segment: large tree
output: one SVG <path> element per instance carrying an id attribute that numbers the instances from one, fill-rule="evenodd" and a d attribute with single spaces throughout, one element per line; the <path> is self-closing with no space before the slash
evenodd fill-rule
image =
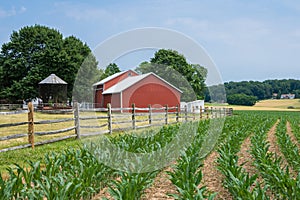
<path id="1" fill-rule="evenodd" d="M 121 72 L 121 71 L 117 65 L 118 64 L 112 63 L 110 63 L 105 69 L 100 78 L 101 80 L 112 75 L 116 73 Z"/>
<path id="2" fill-rule="evenodd" d="M 78 71 L 86 57 L 91 53 L 90 48 L 80 40 L 73 36 L 63 38 L 62 34 L 57 30 L 39 25 L 22 27 L 19 31 L 15 31 L 11 34 L 9 42 L 2 45 L 0 56 L 0 99 L 6 99 L 10 102 L 15 102 L 18 100 L 25 100 L 34 98 L 38 96 L 38 83 L 52 73 L 57 75 L 68 83 L 68 97 L 71 98 L 72 96 L 73 85 Z M 90 59 L 90 70 L 91 70 L 97 73 L 97 64 L 96 59 Z"/>
<path id="3" fill-rule="evenodd" d="M 141 63 L 139 67 L 136 68 L 136 72 L 143 73 L 153 72 L 165 79 L 175 86 L 183 91 L 182 101 L 190 101 L 198 99 L 204 99 L 205 84 L 205 80 L 207 75 L 207 69 L 203 67 L 198 64 L 189 64 L 184 56 L 184 55 L 178 53 L 177 51 L 168 49 L 168 50 L 164 49 L 160 49 L 155 53 L 153 58 L 151 58 L 150 63 L 146 62 Z"/>

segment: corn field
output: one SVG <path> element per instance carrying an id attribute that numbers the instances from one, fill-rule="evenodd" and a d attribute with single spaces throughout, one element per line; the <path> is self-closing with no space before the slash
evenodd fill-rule
<path id="1" fill-rule="evenodd" d="M 188 128 L 196 125 L 197 130 L 189 136 L 191 140 L 191 144 L 179 150 L 179 156 L 174 160 L 170 160 L 169 166 L 148 172 L 141 172 L 115 169 L 105 165 L 95 156 L 102 153 L 98 147 L 97 139 L 91 138 L 89 147 L 85 146 L 45 155 L 44 159 L 38 162 L 28 161 L 27 167 L 16 165 L 7 169 L 8 177 L 0 177 L 0 199 L 120 199 L 127 200 L 150 199 L 214 199 L 233 199 L 300 199 L 300 158 L 299 154 L 300 134 L 300 116 L 298 112 L 235 111 L 233 116 L 227 117 L 221 132 L 211 153 L 203 157 L 200 153 L 210 129 L 209 125 L 211 121 L 221 119 L 203 119 L 197 122 L 190 122 L 163 126 L 159 131 L 148 129 L 139 132 L 108 136 L 111 143 L 124 150 L 140 154 L 150 152 L 159 151 L 178 136 L 182 130 L 193 132 Z M 210 154 L 216 154 L 211 166 L 205 167 L 211 157 Z M 130 168 L 132 163 L 125 162 L 126 167 Z M 221 183 L 218 187 L 215 179 Z M 175 150 L 176 145 L 169 150 Z"/>

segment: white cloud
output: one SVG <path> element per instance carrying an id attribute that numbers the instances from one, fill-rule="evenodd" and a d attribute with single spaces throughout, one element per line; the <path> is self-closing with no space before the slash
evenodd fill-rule
<path id="1" fill-rule="evenodd" d="M 0 8 L 0 18 L 10 17 L 13 16 L 24 13 L 26 10 L 26 9 L 23 5 L 21 8 L 17 9 L 15 7 L 9 8 L 11 9 L 6 9 Z"/>
<path id="2" fill-rule="evenodd" d="M 112 17 L 112 16 L 109 12 L 104 9 L 97 7 L 93 7 L 83 4 L 72 4 L 65 2 L 61 3 L 55 3 L 55 7 L 60 11 L 64 13 L 67 17 L 77 20 L 82 20 L 86 21 L 95 20 L 99 20 L 105 18 Z"/>

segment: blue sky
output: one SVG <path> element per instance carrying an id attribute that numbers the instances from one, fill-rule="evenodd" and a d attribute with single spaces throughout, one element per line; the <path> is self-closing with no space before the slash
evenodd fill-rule
<path id="1" fill-rule="evenodd" d="M 300 59 L 300 1 L 282 0 L 255 0 L 251 1 L 241 0 L 230 0 L 178 1 L 172 0 L 132 1 L 42 1 L 13 0 L 11 1 L 2 1 L 0 5 L 0 44 L 8 42 L 10 34 L 24 26 L 30 26 L 36 24 L 45 25 L 58 30 L 65 36 L 74 35 L 89 45 L 92 50 L 100 43 L 112 36 L 131 29 L 147 27 L 157 27 L 166 28 L 178 31 L 194 39 L 206 50 L 216 64 L 224 81 L 257 80 L 291 78 L 300 79 L 299 63 Z M 148 50 L 143 52 L 137 52 L 130 56 L 124 56 L 116 61 L 122 69 L 134 67 L 144 60 L 149 60 L 153 52 Z"/>

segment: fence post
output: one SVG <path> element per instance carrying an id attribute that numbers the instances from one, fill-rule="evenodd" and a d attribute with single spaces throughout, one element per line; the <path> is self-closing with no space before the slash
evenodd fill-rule
<path id="1" fill-rule="evenodd" d="M 135 115 L 135 105 L 133 102 L 132 107 L 132 127 L 135 131 L 136 128 L 136 124 Z"/>
<path id="2" fill-rule="evenodd" d="M 225 118 L 226 116 L 226 108 L 223 108 L 223 114 Z"/>
<path id="3" fill-rule="evenodd" d="M 165 123 L 167 126 L 168 122 L 168 105 L 166 105 L 165 108 Z"/>
<path id="4" fill-rule="evenodd" d="M 193 120 L 195 120 L 195 107 L 193 105 L 192 109 L 193 115 Z"/>
<path id="5" fill-rule="evenodd" d="M 187 106 L 186 104 L 184 108 L 185 115 L 185 119 L 186 123 L 188 120 L 187 113 L 188 115 L 187 110 Z"/>
<path id="6" fill-rule="evenodd" d="M 202 106 L 200 106 L 200 119 L 202 119 Z"/>
<path id="7" fill-rule="evenodd" d="M 28 105 L 28 112 L 29 110 L 28 115 L 28 141 L 31 145 L 33 150 L 34 148 L 34 114 L 33 116 L 34 112 L 34 108 L 32 102 L 29 102 Z"/>
<path id="8" fill-rule="evenodd" d="M 205 111 L 207 115 L 207 119 L 209 119 L 209 108 L 207 107 L 205 107 Z"/>
<path id="9" fill-rule="evenodd" d="M 108 124 L 108 128 L 109 134 L 112 134 L 112 116 L 111 105 L 109 102 L 107 105 L 108 112 L 107 110 Z"/>
<path id="10" fill-rule="evenodd" d="M 179 105 L 177 105 L 176 108 L 176 122 L 179 122 Z"/>
<path id="11" fill-rule="evenodd" d="M 74 102 L 74 106 L 75 108 L 74 112 L 75 126 L 75 132 L 77 136 L 76 135 L 76 139 L 80 139 L 81 135 L 80 134 L 80 126 L 79 111 L 79 106 L 78 102 Z"/>
<path id="12" fill-rule="evenodd" d="M 211 118 L 213 118 L 213 107 L 211 107 L 210 111 L 211 109 Z"/>
<path id="13" fill-rule="evenodd" d="M 149 123 L 151 126 L 152 122 L 152 109 L 151 104 L 148 105 L 149 113 Z"/>

